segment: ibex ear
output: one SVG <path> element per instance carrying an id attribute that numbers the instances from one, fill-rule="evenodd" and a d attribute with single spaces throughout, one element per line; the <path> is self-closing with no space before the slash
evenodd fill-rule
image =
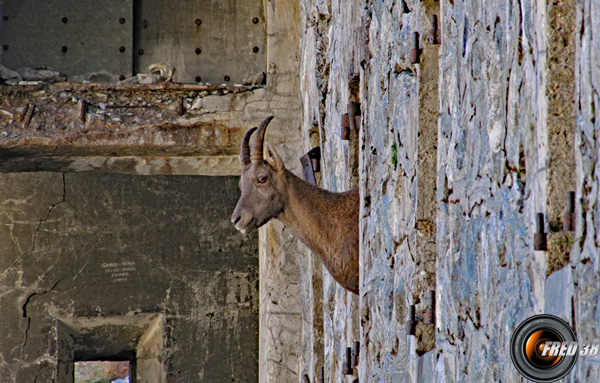
<path id="1" fill-rule="evenodd" d="M 281 158 L 275 150 L 269 143 L 270 142 L 266 142 L 265 157 L 264 157 L 266 162 L 270 165 L 273 170 L 278 172 L 283 170 L 284 166 L 283 162 Z"/>

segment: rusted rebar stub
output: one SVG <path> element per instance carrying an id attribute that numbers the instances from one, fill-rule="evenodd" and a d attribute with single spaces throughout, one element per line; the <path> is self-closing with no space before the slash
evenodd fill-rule
<path id="1" fill-rule="evenodd" d="M 429 44 L 436 45 L 440 44 L 441 42 L 440 32 L 438 28 L 438 19 L 436 14 L 430 16 L 431 26 L 431 27 L 428 40 Z"/>
<path id="2" fill-rule="evenodd" d="M 346 361 L 344 365 L 344 374 L 347 375 L 353 375 L 352 356 L 352 351 L 351 347 L 347 347 L 346 350 Z"/>
<path id="3" fill-rule="evenodd" d="M 415 305 L 411 305 L 409 309 L 409 317 L 406 323 L 406 335 L 413 335 L 414 337 L 416 330 L 416 323 L 417 325 L 416 318 L 416 309 Z"/>
<path id="4" fill-rule="evenodd" d="M 349 116 L 347 113 L 342 115 L 341 135 L 342 140 L 349 140 L 350 134 L 350 127 Z"/>
<path id="5" fill-rule="evenodd" d="M 536 232 L 534 235 L 534 250 L 539 251 L 547 251 L 547 236 L 544 230 L 544 213 L 536 213 Z"/>
<path id="6" fill-rule="evenodd" d="M 563 224 L 563 231 L 575 231 L 575 192 L 569 190 L 566 194 L 566 207 L 564 215 Z"/>
<path id="7" fill-rule="evenodd" d="M 434 324 L 435 322 L 435 291 L 430 291 L 429 294 L 429 304 L 428 308 L 425 313 L 424 319 L 424 323 L 429 324 Z"/>
<path id="8" fill-rule="evenodd" d="M 410 60 L 411 64 L 415 64 L 420 63 L 420 58 L 419 37 L 419 33 L 414 31 L 413 36 L 411 55 Z"/>
<path id="9" fill-rule="evenodd" d="M 360 343 L 359 341 L 355 341 L 353 345 L 352 352 L 352 366 L 354 367 L 358 366 L 359 361 L 360 349 Z"/>

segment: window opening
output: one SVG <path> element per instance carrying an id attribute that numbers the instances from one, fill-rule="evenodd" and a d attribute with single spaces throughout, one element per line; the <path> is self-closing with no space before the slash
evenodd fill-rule
<path id="1" fill-rule="evenodd" d="M 74 363 L 74 383 L 132 383 L 130 380 L 130 361 L 80 361 Z"/>

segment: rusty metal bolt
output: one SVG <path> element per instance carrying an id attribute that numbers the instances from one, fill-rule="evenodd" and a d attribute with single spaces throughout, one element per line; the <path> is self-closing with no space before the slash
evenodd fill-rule
<path id="1" fill-rule="evenodd" d="M 127 49 L 123 46 L 120 46 L 119 48 L 119 52 L 124 53 L 126 50 Z"/>
<path id="2" fill-rule="evenodd" d="M 66 46 L 62 46 L 61 50 L 63 53 L 67 53 L 68 49 L 68 47 Z"/>
<path id="3" fill-rule="evenodd" d="M 534 235 L 534 250 L 541 251 L 547 251 L 547 236 L 544 230 L 544 213 L 536 213 L 536 232 Z"/>
<path id="4" fill-rule="evenodd" d="M 409 314 L 409 318 L 406 324 L 406 335 L 413 335 L 414 337 L 416 330 L 416 323 L 417 325 L 416 316 L 416 309 L 415 305 L 411 305 L 410 307 Z"/>
<path id="5" fill-rule="evenodd" d="M 61 21 L 66 24 L 68 22 L 68 18 L 66 17 L 62 17 Z"/>
<path id="6" fill-rule="evenodd" d="M 122 17 L 119 19 L 119 23 L 121 24 L 125 24 L 126 20 L 126 19 Z"/>
<path id="7" fill-rule="evenodd" d="M 195 81 L 199 83 L 200 81 L 201 83 L 201 77 L 200 76 L 196 76 Z"/>
<path id="8" fill-rule="evenodd" d="M 421 51 L 419 47 L 419 33 L 414 31 L 413 36 L 413 43 L 412 47 L 410 60 L 411 64 L 415 64 L 420 63 L 420 55 Z"/>
<path id="9" fill-rule="evenodd" d="M 424 319 L 424 323 L 428 324 L 432 324 L 435 323 L 435 291 L 430 291 L 429 294 L 429 306 L 425 313 Z"/>
<path id="10" fill-rule="evenodd" d="M 144 50 L 143 49 L 139 49 L 138 52 L 139 55 L 143 55 L 144 54 Z"/>
<path id="11" fill-rule="evenodd" d="M 440 32 L 438 28 L 438 22 L 437 15 L 433 14 L 435 15 L 431 15 L 430 19 L 431 23 L 431 29 L 429 33 L 429 36 L 428 40 L 429 44 L 436 45 L 441 43 L 441 39 Z"/>
<path id="12" fill-rule="evenodd" d="M 197 55 L 201 54 L 201 49 L 200 48 L 196 48 L 195 51 L 195 52 Z"/>
<path id="13" fill-rule="evenodd" d="M 229 82 L 230 81 L 230 77 L 226 75 L 225 77 L 224 75 L 224 80 L 225 82 Z"/>
<path id="14" fill-rule="evenodd" d="M 575 231 L 575 192 L 570 191 L 566 193 L 566 210 L 564 214 L 563 227 L 563 231 Z"/>
<path id="15" fill-rule="evenodd" d="M 343 115 L 342 116 L 341 136 L 342 140 L 349 140 L 350 134 L 350 127 L 349 116 L 347 113 Z"/>
<path id="16" fill-rule="evenodd" d="M 258 46 L 254 46 L 252 50 L 253 50 L 254 53 L 258 53 L 259 52 L 259 48 Z"/>
<path id="17" fill-rule="evenodd" d="M 344 365 L 344 374 L 347 375 L 353 375 L 354 371 L 353 372 L 352 359 L 352 351 L 351 347 L 347 347 L 346 350 L 346 361 Z"/>
<path id="18" fill-rule="evenodd" d="M 196 25 L 199 26 L 202 24 L 202 20 L 200 19 L 196 19 L 195 22 Z"/>
<path id="19" fill-rule="evenodd" d="M 254 17 L 252 20 L 252 21 L 254 24 L 258 24 L 259 20 L 259 19 L 258 17 Z"/>
<path id="20" fill-rule="evenodd" d="M 359 362 L 360 348 L 360 343 L 359 341 L 355 341 L 353 345 L 352 352 L 352 366 L 354 367 L 358 366 Z"/>

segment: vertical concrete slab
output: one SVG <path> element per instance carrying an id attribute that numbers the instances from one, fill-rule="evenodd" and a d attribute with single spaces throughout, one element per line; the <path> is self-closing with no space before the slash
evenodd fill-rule
<path id="1" fill-rule="evenodd" d="M 118 75 L 130 76 L 132 71 L 133 21 L 133 0 L 115 2 L 108 0 L 88 2 L 70 1 L 50 2 L 5 0 L 2 4 L 1 43 L 4 48 L 0 56 L 2 65 L 12 69 L 27 67 L 35 69 L 42 67 L 48 67 L 70 77 L 95 72 L 104 71 Z"/>
<path id="2" fill-rule="evenodd" d="M 134 72 L 148 73 L 148 66 L 160 62 L 169 62 L 176 67 L 174 81 L 187 83 L 200 81 L 216 84 L 226 83 L 233 84 L 241 84 L 243 80 L 261 72 L 265 72 L 266 42 L 266 20 L 262 0 L 252 0 L 238 1 L 230 0 L 181 2 L 177 4 L 177 12 L 172 12 L 172 2 L 161 0 L 140 0 L 136 16 L 135 41 L 135 50 L 133 54 L 135 61 Z"/>

